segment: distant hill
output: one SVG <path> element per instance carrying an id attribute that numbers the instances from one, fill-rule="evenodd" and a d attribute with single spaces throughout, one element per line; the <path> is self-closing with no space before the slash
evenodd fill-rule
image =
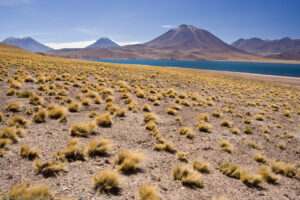
<path id="1" fill-rule="evenodd" d="M 249 59 L 255 59 L 256 57 L 250 53 L 243 51 L 227 44 L 206 30 L 200 29 L 190 25 L 180 25 L 179 27 L 172 29 L 160 36 L 150 41 L 143 44 L 122 46 L 122 47 L 99 48 L 95 48 L 73 49 L 75 50 L 65 49 L 52 51 L 47 53 L 48 55 L 75 58 L 117 59 L 135 58 L 138 59 L 167 59 L 190 60 L 223 60 L 234 59 L 238 60 Z"/>
<path id="2" fill-rule="evenodd" d="M 235 47 L 249 52 L 256 53 L 280 53 L 290 51 L 295 51 L 300 50 L 300 39 L 292 39 L 288 37 L 287 37 L 277 40 L 263 40 L 258 38 L 244 39 L 240 39 L 232 43 L 231 45 Z"/>
<path id="3" fill-rule="evenodd" d="M 102 47 L 114 47 L 119 46 L 119 45 L 108 38 L 104 37 L 101 38 L 94 43 L 86 47 L 87 48 Z"/>
<path id="4" fill-rule="evenodd" d="M 8 44 L 20 47 L 21 48 L 34 52 L 44 52 L 48 51 L 53 50 L 53 49 L 49 47 L 38 42 L 30 37 L 18 38 L 14 37 L 10 37 L 1 42 Z"/>

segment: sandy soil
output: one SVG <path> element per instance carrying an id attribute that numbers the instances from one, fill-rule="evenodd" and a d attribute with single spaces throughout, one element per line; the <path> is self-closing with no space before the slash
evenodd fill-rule
<path id="1" fill-rule="evenodd" d="M 56 197 L 90 200 L 111 199 L 139 199 L 138 188 L 144 184 L 153 184 L 157 186 L 157 190 L 162 199 L 170 200 L 181 199 L 217 199 L 222 196 L 237 200 L 248 199 L 276 200 L 281 199 L 298 199 L 300 195 L 299 179 L 281 176 L 277 184 L 263 183 L 260 188 L 246 186 L 241 180 L 231 178 L 224 175 L 218 170 L 221 163 L 232 163 L 237 165 L 251 173 L 255 173 L 263 164 L 256 162 L 253 158 L 254 153 L 260 153 L 270 160 L 281 160 L 292 163 L 299 167 L 300 155 L 294 150 L 300 146 L 299 138 L 288 139 L 284 136 L 285 132 L 295 135 L 299 135 L 299 127 L 300 119 L 296 112 L 296 107 L 299 103 L 299 88 L 300 80 L 296 78 L 278 77 L 254 75 L 240 73 L 222 72 L 168 68 L 131 67 L 118 65 L 94 63 L 90 66 L 93 70 L 89 76 L 88 83 L 98 83 L 93 76 L 96 72 L 103 78 L 107 78 L 104 83 L 106 88 L 111 88 L 114 92 L 115 104 L 122 108 L 127 106 L 119 97 L 121 93 L 117 91 L 118 86 L 116 82 L 122 78 L 132 87 L 142 87 L 146 92 L 146 97 L 139 98 L 131 91 L 132 98 L 138 102 L 138 113 L 126 110 L 126 117 L 122 118 L 112 116 L 113 124 L 110 128 L 96 127 L 95 134 L 85 138 L 80 137 L 80 145 L 85 146 L 94 138 L 106 138 L 112 140 L 113 146 L 108 157 L 88 158 L 84 161 L 66 162 L 67 172 L 60 173 L 56 176 L 46 178 L 34 171 L 33 162 L 20 156 L 20 146 L 27 145 L 40 151 L 40 157 L 43 161 L 51 159 L 53 154 L 59 150 L 64 149 L 71 138 L 70 129 L 72 124 L 93 120 L 87 116 L 89 112 L 105 113 L 105 102 L 99 105 L 92 103 L 88 106 L 82 106 L 79 112 L 75 113 L 67 112 L 67 122 L 63 123 L 47 118 L 46 123 L 36 124 L 31 120 L 32 116 L 25 113 L 26 108 L 35 107 L 29 103 L 28 99 L 15 96 L 7 96 L 6 91 L 10 88 L 6 82 L 9 77 L 0 82 L 0 107 L 5 119 L 0 123 L 0 130 L 7 126 L 5 121 L 14 115 L 21 115 L 32 122 L 26 128 L 26 135 L 15 144 L 9 145 L 4 156 L 0 158 L 0 189 L 5 192 L 13 185 L 28 181 L 33 184 L 41 183 L 48 186 L 53 192 Z M 177 151 L 188 153 L 189 161 L 188 166 L 195 159 L 199 158 L 211 164 L 211 173 L 201 175 L 205 187 L 201 189 L 184 186 L 178 181 L 173 180 L 171 173 L 176 164 L 183 163 L 176 158 L 176 154 L 154 151 L 153 146 L 157 143 L 154 137 L 145 128 L 141 107 L 145 102 L 152 107 L 152 112 L 159 116 L 157 127 L 165 139 L 172 142 Z M 111 164 L 117 155 L 123 149 L 128 149 L 143 153 L 147 159 L 139 165 L 140 172 L 130 175 L 121 175 L 122 179 L 121 192 L 117 195 L 101 193 L 94 190 L 91 178 L 93 174 L 106 168 L 113 169 Z M 160 100 L 160 106 L 154 106 L 147 98 L 152 95 L 149 91 L 153 83 L 155 94 L 174 87 L 178 94 L 182 93 L 188 96 L 187 91 L 198 92 L 198 99 L 213 101 L 213 105 L 200 104 L 193 106 L 183 106 L 175 115 L 183 118 L 181 122 L 174 121 L 174 116 L 167 114 L 165 110 L 175 104 L 174 99 L 166 96 Z M 42 107 L 46 107 L 50 102 L 60 104 L 61 101 L 38 90 L 39 83 L 25 83 L 20 90 L 28 90 L 40 93 L 44 100 Z M 210 114 L 209 122 L 213 127 L 210 133 L 205 133 L 198 130 L 196 126 L 200 112 Z M 289 117 L 283 116 L 284 105 L 280 105 L 280 111 L 274 112 L 269 106 L 275 103 L 285 103 L 290 105 L 292 111 Z M 194 139 L 188 139 L 177 131 L 183 126 L 189 127 L 197 133 Z M 8 112 L 4 109 L 7 104 L 18 101 L 24 105 L 17 113 Z M 231 121 L 234 127 L 240 129 L 241 133 L 237 134 L 232 134 L 229 129 L 220 125 L 223 119 Z M 233 153 L 228 153 L 221 150 L 218 143 L 223 140 L 229 141 L 234 147 Z M 249 126 L 253 129 L 253 134 L 244 134 L 245 125 L 242 120 L 247 117 L 253 121 Z M 74 99 L 77 94 L 83 94 L 80 89 L 69 86 L 68 91 L 68 97 Z M 263 138 L 263 128 L 270 125 L 270 142 Z M 250 140 L 261 145 L 262 149 L 254 149 L 247 145 Z M 223 114 L 221 118 L 212 117 L 212 112 L 220 108 Z M 263 110 L 264 121 L 255 121 L 254 116 Z M 16 67 L 10 67 L 10 77 L 18 74 Z M 282 150 L 276 147 L 281 140 L 286 144 L 286 148 Z M 254 102 L 260 100 L 260 104 L 250 106 L 244 105 L 249 101 Z M 71 68 L 66 72 L 74 74 L 83 74 L 80 70 L 74 72 Z M 67 83 L 68 79 L 53 81 L 62 84 Z M 34 77 L 33 69 L 27 67 L 26 70 Z M 252 112 L 251 116 L 244 115 L 247 111 Z M 190 98 L 186 97 L 190 103 L 195 102 Z M 82 62 L 82 66 L 93 62 Z M 234 102 L 235 106 L 230 107 L 230 102 Z M 241 98 L 236 97 L 236 93 L 240 94 Z M 78 60 L 71 64 L 76 66 Z M 64 67 L 68 67 L 68 63 L 64 63 Z M 56 74 L 62 75 L 57 69 Z M 43 71 L 42 67 L 37 71 Z M 65 102 L 63 106 L 69 105 Z"/>

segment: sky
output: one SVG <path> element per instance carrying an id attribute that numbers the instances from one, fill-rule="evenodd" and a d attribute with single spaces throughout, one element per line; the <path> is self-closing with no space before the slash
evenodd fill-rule
<path id="1" fill-rule="evenodd" d="M 183 24 L 189 24 L 209 31 L 227 43 L 231 43 L 240 38 L 245 38 L 258 37 L 264 39 L 279 39 L 285 37 L 300 38 L 300 0 L 0 0 L 0 41 L 12 36 L 17 37 L 31 37 L 42 43 L 56 49 L 70 47 L 68 48 L 84 47 L 94 42 L 101 37 L 107 37 L 121 45 L 141 43 L 151 40 L 169 30 Z"/>

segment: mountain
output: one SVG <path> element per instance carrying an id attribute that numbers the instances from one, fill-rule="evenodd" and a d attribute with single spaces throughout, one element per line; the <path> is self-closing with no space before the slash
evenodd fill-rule
<path id="1" fill-rule="evenodd" d="M 231 45 L 235 47 L 249 52 L 256 53 L 281 53 L 289 51 L 289 52 L 293 51 L 297 51 L 300 50 L 300 39 L 292 39 L 288 37 L 283 38 L 275 40 L 264 40 L 257 38 L 244 39 L 240 39 L 232 43 Z"/>
<path id="2" fill-rule="evenodd" d="M 108 38 L 104 37 L 101 38 L 94 43 L 86 47 L 87 48 L 102 47 L 114 47 L 119 46 L 119 45 Z"/>
<path id="3" fill-rule="evenodd" d="M 18 38 L 14 37 L 10 37 L 1 42 L 8 44 L 20 47 L 21 48 L 34 52 L 44 52 L 48 51 L 53 50 L 53 49 L 49 47 L 38 42 L 30 37 Z"/>
<path id="4" fill-rule="evenodd" d="M 103 48 L 66 49 L 64 49 L 48 52 L 47 55 L 74 58 L 116 59 L 167 59 L 190 60 L 230 60 L 228 59 L 243 60 L 256 59 L 256 57 L 250 53 L 241 50 L 227 44 L 206 30 L 200 29 L 190 25 L 181 25 L 178 27 L 170 30 L 158 37 L 150 41 L 143 44 L 122 46 L 117 47 Z"/>

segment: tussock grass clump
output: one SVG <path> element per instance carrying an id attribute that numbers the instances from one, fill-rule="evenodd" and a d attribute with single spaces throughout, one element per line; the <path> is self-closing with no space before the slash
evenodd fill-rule
<path id="1" fill-rule="evenodd" d="M 51 104 L 47 106 L 48 117 L 51 119 L 59 119 L 60 121 L 64 121 L 62 120 L 66 119 L 66 113 L 65 108 L 54 104 Z"/>
<path id="2" fill-rule="evenodd" d="M 218 109 L 216 110 L 212 113 L 213 116 L 218 118 L 222 117 L 222 113 L 221 110 Z"/>
<path id="3" fill-rule="evenodd" d="M 271 168 L 274 173 L 283 175 L 287 177 L 294 177 L 296 173 L 296 166 L 294 164 L 290 163 L 286 163 L 282 161 L 277 161 L 279 162 L 272 162 L 271 164 Z"/>
<path id="4" fill-rule="evenodd" d="M 0 122 L 2 122 L 4 118 L 4 116 L 2 112 L 0 112 Z"/>
<path id="5" fill-rule="evenodd" d="M 36 112 L 33 117 L 33 121 L 36 123 L 41 123 L 46 121 L 45 118 L 46 120 L 47 112 L 45 110 L 41 110 L 37 112 Z"/>
<path id="6" fill-rule="evenodd" d="M 187 127 L 181 127 L 179 130 L 180 135 L 184 135 L 188 138 L 191 139 L 194 137 L 195 137 L 196 133 L 189 128 Z"/>
<path id="7" fill-rule="evenodd" d="M 152 131 L 154 131 L 156 128 L 156 123 L 153 121 L 149 121 L 146 125 L 146 129 Z"/>
<path id="8" fill-rule="evenodd" d="M 34 93 L 30 91 L 26 90 L 22 91 L 16 93 L 18 94 L 16 94 L 18 98 L 28 98 L 35 95 L 34 94 Z"/>
<path id="9" fill-rule="evenodd" d="M 267 161 L 266 157 L 265 157 L 262 155 L 258 153 L 256 154 L 254 154 L 254 160 L 261 163 L 266 163 Z"/>
<path id="10" fill-rule="evenodd" d="M 6 112 L 7 111 L 14 112 L 18 112 L 19 110 L 22 106 L 22 104 L 18 102 L 13 102 L 9 104 L 5 107 Z"/>
<path id="11" fill-rule="evenodd" d="M 11 89 L 7 90 L 6 95 L 9 96 L 13 96 L 15 94 L 15 90 L 13 88 L 9 88 Z"/>
<path id="12" fill-rule="evenodd" d="M 224 163 L 220 165 L 219 170 L 224 174 L 229 177 L 233 178 L 240 179 L 240 168 L 236 165 L 235 165 L 228 163 Z"/>
<path id="13" fill-rule="evenodd" d="M 259 187 L 260 185 L 263 181 L 263 179 L 261 175 L 255 174 L 249 174 L 245 171 L 247 170 L 243 170 L 240 175 L 240 179 L 241 179 L 243 183 L 250 187 Z"/>
<path id="14" fill-rule="evenodd" d="M 90 104 L 90 98 L 83 98 L 81 101 L 82 105 L 87 106 Z"/>
<path id="15" fill-rule="evenodd" d="M 58 174 L 59 172 L 64 171 L 64 164 L 60 162 L 58 162 L 48 161 L 44 163 L 42 162 L 37 158 L 34 161 L 34 167 L 35 171 L 36 171 L 44 176 L 48 177 L 49 176 L 54 176 Z"/>
<path id="16" fill-rule="evenodd" d="M 252 128 L 248 126 L 246 126 L 244 130 L 244 133 L 248 134 L 252 134 Z"/>
<path id="17" fill-rule="evenodd" d="M 156 115 L 152 113 L 145 113 L 144 116 L 144 122 L 146 122 L 146 123 L 150 121 L 152 121 L 156 122 L 158 119 Z"/>
<path id="18" fill-rule="evenodd" d="M 185 185 L 193 187 L 203 188 L 204 186 L 202 182 L 201 181 L 201 174 L 198 173 L 198 172 L 191 169 L 187 166 L 181 165 L 177 165 L 172 171 L 172 175 L 175 181 L 176 180 L 180 180 L 183 185 Z"/>
<path id="19" fill-rule="evenodd" d="M 201 122 L 201 121 L 197 123 L 197 129 L 198 127 L 199 131 L 204 132 L 210 132 L 211 128 L 212 130 L 212 125 L 208 123 L 204 122 Z"/>
<path id="20" fill-rule="evenodd" d="M 115 115 L 118 117 L 125 117 L 126 115 L 125 116 L 126 110 L 125 108 L 122 108 L 118 110 L 115 112 Z"/>
<path id="21" fill-rule="evenodd" d="M 171 153 L 175 153 L 176 151 L 173 144 L 171 142 L 167 141 L 162 144 L 156 144 L 153 148 L 154 150 L 159 151 L 165 151 Z"/>
<path id="22" fill-rule="evenodd" d="M 107 155 L 109 150 L 111 149 L 112 145 L 110 140 L 104 139 L 93 139 L 88 145 L 87 149 L 88 155 L 92 157 L 99 156 L 103 156 Z"/>
<path id="23" fill-rule="evenodd" d="M 76 136 L 87 137 L 92 134 L 94 129 L 96 125 L 94 121 L 90 121 L 92 122 L 86 122 L 79 124 L 74 124 L 72 125 L 70 130 L 71 132 L 71 136 Z"/>
<path id="24" fill-rule="evenodd" d="M 35 95 L 31 96 L 29 98 L 29 103 L 35 105 L 41 105 L 43 101 L 43 98 L 39 96 Z"/>
<path id="25" fill-rule="evenodd" d="M 193 161 L 192 164 L 194 169 L 202 173 L 209 173 L 210 171 L 210 164 L 206 162 L 202 162 L 204 161 L 197 159 Z"/>
<path id="26" fill-rule="evenodd" d="M 259 168 L 258 173 L 259 174 L 261 175 L 263 179 L 269 183 L 272 183 L 273 184 L 277 182 L 280 178 L 280 176 L 278 176 L 272 173 L 269 167 L 267 166 L 263 166 Z"/>
<path id="27" fill-rule="evenodd" d="M 230 128 L 230 132 L 234 134 L 239 134 L 240 132 L 241 131 L 237 128 Z"/>
<path id="28" fill-rule="evenodd" d="M 258 143 L 257 145 L 254 141 L 250 141 L 247 143 L 249 147 L 251 147 L 255 149 L 261 149 L 261 147 Z"/>
<path id="29" fill-rule="evenodd" d="M 162 200 L 162 198 L 158 195 L 156 191 L 156 187 L 153 185 L 144 185 L 140 187 L 139 190 L 140 199 L 143 200 Z"/>
<path id="30" fill-rule="evenodd" d="M 176 156 L 177 154 L 177 159 L 183 162 L 188 162 L 188 155 L 185 153 L 181 152 L 177 152 Z"/>
<path id="31" fill-rule="evenodd" d="M 277 147 L 281 149 L 282 150 L 286 149 L 286 144 L 282 141 L 278 143 Z"/>
<path id="32" fill-rule="evenodd" d="M 264 121 L 264 117 L 261 115 L 256 115 L 255 118 L 255 120 L 260 121 Z"/>
<path id="33" fill-rule="evenodd" d="M 53 199 L 53 196 L 51 192 L 48 187 L 41 185 L 36 185 L 30 186 L 30 184 L 26 182 L 25 183 L 14 186 L 11 187 L 7 194 L 3 195 L 5 196 L 4 199 L 8 199 L 15 200 L 20 199 L 20 198 L 25 200 L 36 199 L 49 199 L 49 200 Z"/>
<path id="34" fill-rule="evenodd" d="M 151 107 L 147 104 L 143 104 L 142 106 L 142 110 L 145 112 L 151 112 Z"/>
<path id="35" fill-rule="evenodd" d="M 231 128 L 232 126 L 232 122 L 231 122 L 227 120 L 223 120 L 221 123 L 221 126 L 228 127 L 226 128 Z"/>
<path id="36" fill-rule="evenodd" d="M 26 120 L 23 116 L 17 115 L 14 116 L 8 119 L 6 123 L 10 126 L 20 127 L 23 128 L 28 124 L 28 120 Z"/>
<path id="37" fill-rule="evenodd" d="M 71 102 L 68 107 L 69 112 L 78 112 L 81 106 L 79 102 Z"/>
<path id="38" fill-rule="evenodd" d="M 206 113 L 200 113 L 198 117 L 199 122 L 200 121 L 204 121 L 208 122 L 209 120 L 209 115 Z"/>
<path id="39" fill-rule="evenodd" d="M 114 165 L 119 165 L 119 166 L 118 170 L 125 174 L 134 173 L 137 171 L 139 163 L 145 160 L 145 156 L 142 154 L 137 152 L 126 150 L 122 150 L 118 155 L 114 162 Z"/>
<path id="40" fill-rule="evenodd" d="M 29 158 L 27 159 L 32 160 L 38 157 L 39 151 L 37 150 L 32 149 L 28 146 L 26 145 L 22 145 L 20 149 L 20 155 L 25 158 Z"/>
<path id="41" fill-rule="evenodd" d="M 176 110 L 171 108 L 167 108 L 166 111 L 167 114 L 172 115 L 174 115 L 178 112 Z"/>
<path id="42" fill-rule="evenodd" d="M 112 121 L 111 117 L 109 113 L 104 113 L 106 114 L 99 115 L 97 116 L 95 120 L 96 120 L 96 124 L 100 127 L 111 127 L 112 125 Z"/>
<path id="43" fill-rule="evenodd" d="M 174 120 L 177 122 L 181 122 L 182 120 L 183 119 L 179 116 L 175 116 L 177 117 L 174 117 Z"/>
<path id="44" fill-rule="evenodd" d="M 72 138 L 68 143 L 67 148 L 63 151 L 65 158 L 69 161 L 73 161 L 80 160 L 84 161 L 85 159 L 85 155 L 84 148 L 78 145 L 79 139 L 77 138 Z"/>
<path id="45" fill-rule="evenodd" d="M 15 143 L 18 142 L 18 138 L 23 136 L 25 134 L 23 130 L 19 128 L 13 127 L 6 127 L 2 129 L 0 133 L 0 138 L 3 139 L 7 139 L 6 141 L 7 145 L 9 143 Z M 9 142 L 8 141 L 9 139 Z"/>
<path id="46" fill-rule="evenodd" d="M 221 150 L 229 153 L 232 153 L 233 149 L 231 145 L 228 141 L 221 141 L 220 144 Z"/>
<path id="47" fill-rule="evenodd" d="M 118 191 L 121 183 L 121 179 L 118 173 L 112 170 L 106 169 L 104 170 L 99 172 L 92 176 L 92 180 L 94 185 L 94 189 L 106 192 L 113 192 Z"/>

